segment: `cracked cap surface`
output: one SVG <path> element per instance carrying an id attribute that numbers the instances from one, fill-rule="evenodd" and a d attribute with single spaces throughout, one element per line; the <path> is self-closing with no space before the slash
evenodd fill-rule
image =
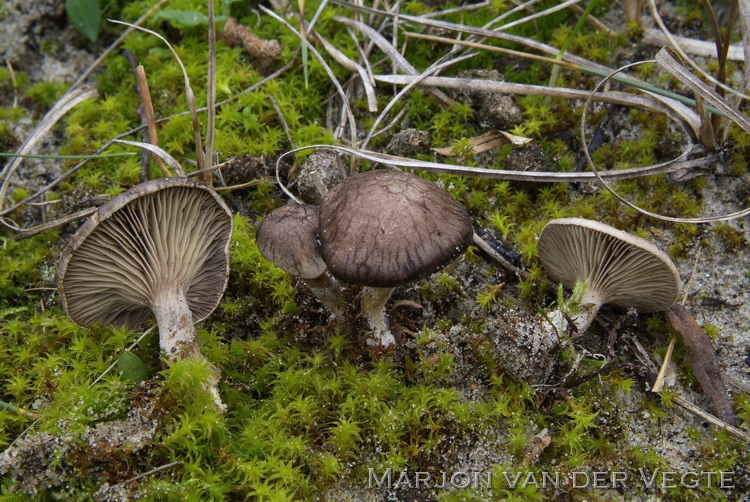
<path id="1" fill-rule="evenodd" d="M 375 170 L 350 176 L 332 189 L 320 206 L 319 237 L 322 256 L 331 274 L 347 283 L 379 287 L 392 287 L 428 276 L 451 262 L 471 244 L 473 232 L 470 216 L 463 206 L 435 184 L 416 175 L 400 171 Z"/>

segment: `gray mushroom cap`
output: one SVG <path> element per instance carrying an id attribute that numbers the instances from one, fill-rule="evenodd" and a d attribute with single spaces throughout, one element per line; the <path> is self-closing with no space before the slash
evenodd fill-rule
<path id="1" fill-rule="evenodd" d="M 63 252 L 58 268 L 58 288 L 66 311 L 76 324 L 87 328 L 95 322 L 138 329 L 152 316 L 151 306 L 166 288 L 177 288 L 184 293 L 194 322 L 199 322 L 211 314 L 220 301 L 228 280 L 229 270 L 229 246 L 233 220 L 228 207 L 212 189 L 199 181 L 185 178 L 160 178 L 137 185 L 104 204 L 80 227 Z"/>
<path id="2" fill-rule="evenodd" d="M 473 233 L 471 219 L 465 208 L 435 184 L 411 173 L 396 171 L 375 170 L 351 176 L 333 188 L 320 206 L 319 237 L 322 257 L 332 275 L 347 283 L 378 287 L 392 287 L 428 276 L 446 265 L 459 255 L 471 244 Z"/>
<path id="3" fill-rule="evenodd" d="M 288 273 L 303 279 L 313 279 L 321 276 L 326 271 L 326 265 L 321 256 L 317 240 L 318 224 L 318 206 L 301 204 L 283 206 L 272 211 L 264 217 L 256 233 L 256 243 L 261 254 L 267 259 Z"/>
<path id="4" fill-rule="evenodd" d="M 589 281 L 587 297 L 595 297 L 599 304 L 608 303 L 627 308 L 633 307 L 642 312 L 656 312 L 668 308 L 677 301 L 680 287 L 680 277 L 671 259 L 651 242 L 600 222 L 578 218 L 564 218 L 550 221 L 541 232 L 538 243 L 539 258 L 551 277 L 572 289 L 576 281 Z"/>

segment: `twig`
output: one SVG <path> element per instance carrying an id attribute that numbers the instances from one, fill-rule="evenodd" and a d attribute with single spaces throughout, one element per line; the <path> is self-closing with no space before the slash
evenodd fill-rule
<path id="1" fill-rule="evenodd" d="M 250 181 L 245 183 L 234 185 L 222 187 L 214 187 L 214 191 L 231 191 L 236 190 L 267 183 L 275 183 L 274 179 L 270 177 L 265 177 L 260 179 Z"/>
<path id="2" fill-rule="evenodd" d="M 716 426 L 724 429 L 732 435 L 750 444 L 750 434 L 740 429 L 703 410 L 694 404 L 679 396 L 672 396 L 672 401 L 682 407 L 686 410 Z"/>
<path id="3" fill-rule="evenodd" d="M 292 148 L 295 148 L 295 144 L 291 134 L 291 132 L 283 114 L 275 99 L 269 95 L 269 99 L 276 112 L 277 115 L 287 136 L 287 138 Z"/>
<path id="4" fill-rule="evenodd" d="M 165 43 L 180 67 L 183 76 L 186 98 L 190 111 L 190 115 L 192 120 L 194 139 L 196 147 L 196 161 L 198 169 L 202 169 L 204 162 L 204 155 L 201 136 L 200 124 L 198 120 L 194 93 L 191 86 L 188 74 L 179 56 L 176 51 L 168 41 L 161 35 L 152 30 L 137 26 L 118 20 L 109 19 L 107 20 L 114 23 L 133 27 L 136 29 L 152 35 L 158 38 Z"/>
<path id="5" fill-rule="evenodd" d="M 182 465 L 183 461 L 175 461 L 170 463 L 169 463 L 150 470 L 144 473 L 138 475 L 123 482 L 119 484 L 122 485 L 137 481 L 146 477 L 169 469 L 176 466 Z"/>
<path id="6" fill-rule="evenodd" d="M 528 271 L 514 265 L 499 253 L 474 231 L 473 238 L 473 243 L 479 248 L 500 264 L 504 269 L 511 271 L 519 277 L 525 280 L 528 276 Z"/>
<path id="7" fill-rule="evenodd" d="M 672 355 L 676 341 L 676 336 L 672 336 L 659 372 L 652 388 L 652 392 L 660 392 L 664 385 L 664 381 L 668 365 Z M 685 304 L 695 276 L 703 247 L 699 247 L 696 254 L 691 274 L 685 287 L 681 303 Z"/>

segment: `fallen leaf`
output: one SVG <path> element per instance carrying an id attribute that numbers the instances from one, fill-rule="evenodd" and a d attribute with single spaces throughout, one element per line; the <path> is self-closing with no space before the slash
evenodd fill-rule
<path id="1" fill-rule="evenodd" d="M 497 130 L 493 130 L 470 139 L 473 146 L 474 154 L 478 154 L 509 143 L 517 146 L 526 144 L 533 139 L 515 135 L 505 131 Z M 452 147 L 441 147 L 439 148 L 432 148 L 432 150 L 444 156 L 453 157 L 457 156 Z"/>

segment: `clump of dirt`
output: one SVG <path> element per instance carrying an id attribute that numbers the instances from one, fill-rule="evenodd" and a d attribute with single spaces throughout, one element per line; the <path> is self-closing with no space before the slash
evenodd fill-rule
<path id="1" fill-rule="evenodd" d="M 453 97 L 459 102 L 470 105 L 477 111 L 477 122 L 482 129 L 494 129 L 507 130 L 523 122 L 523 117 L 520 109 L 515 102 L 514 98 L 506 94 L 495 92 L 474 91 L 460 90 Z M 481 79 L 499 81 L 505 80 L 497 70 L 469 70 L 458 73 L 458 78 Z"/>

